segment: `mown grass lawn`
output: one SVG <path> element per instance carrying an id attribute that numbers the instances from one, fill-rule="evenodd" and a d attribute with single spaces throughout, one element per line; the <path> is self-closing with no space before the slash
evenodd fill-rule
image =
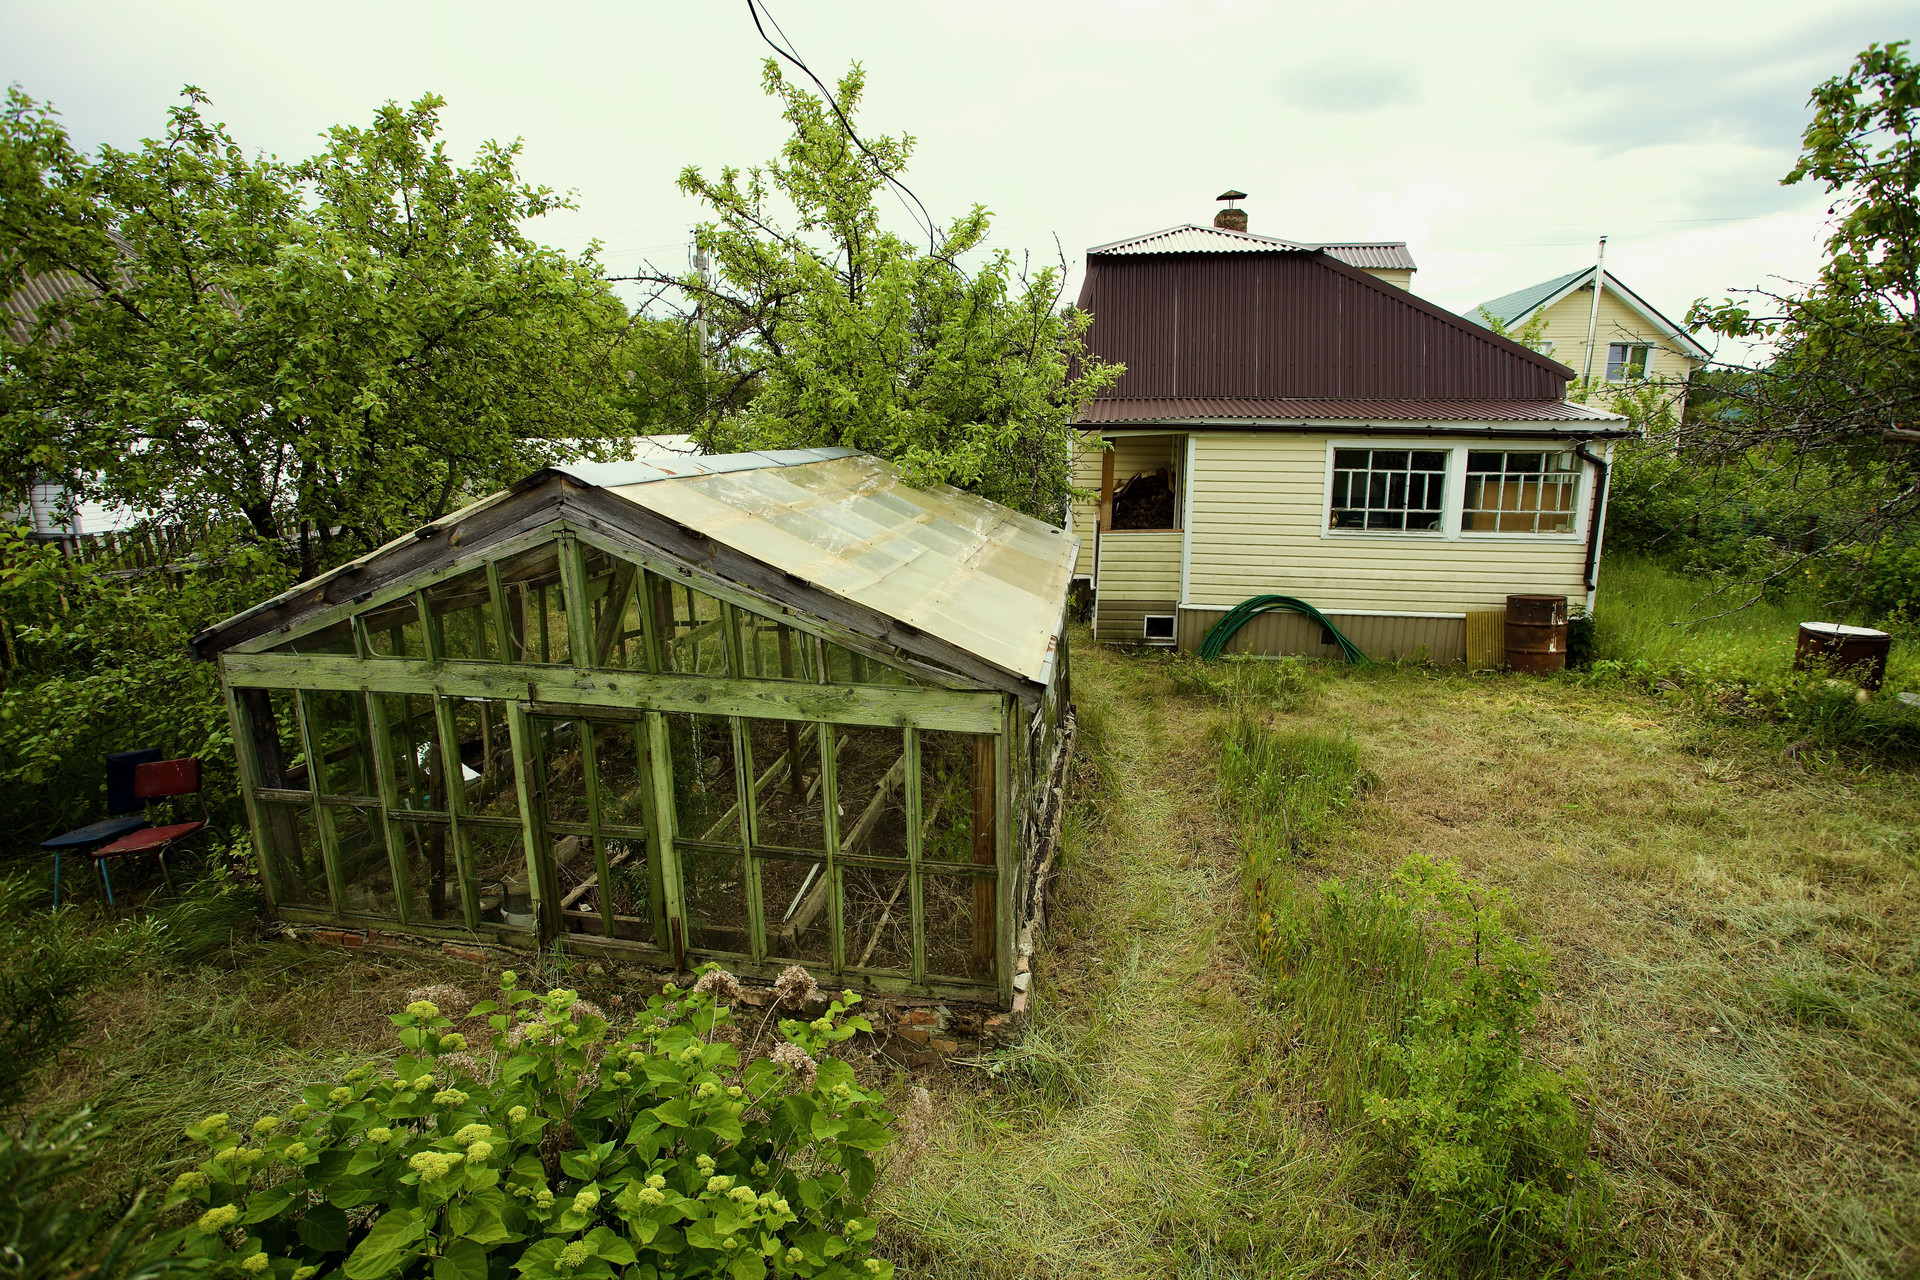
<path id="1" fill-rule="evenodd" d="M 1557 986 L 1541 1018 L 1539 1051 L 1575 1077 L 1610 1184 L 1620 1267 L 1689 1275 L 1905 1275 L 1920 1267 L 1920 791 L 1911 772 L 1781 751 L 1777 736 L 1705 722 L 1684 706 L 1627 688 L 1411 668 L 1316 670 L 1305 698 L 1275 719 L 1354 741 L 1373 783 L 1341 835 L 1295 868 L 1303 888 L 1322 878 L 1382 879 L 1410 852 L 1454 860 L 1474 878 L 1509 890 L 1525 930 L 1550 951 Z M 1168 660 L 1081 645 L 1075 666 L 1085 739 L 1080 809 L 1060 890 L 1064 910 L 1044 956 L 1035 1036 L 992 1077 L 962 1069 L 945 1089 L 938 1140 L 886 1197 L 895 1233 L 919 1274 L 1032 1276 L 1424 1274 L 1403 1188 L 1367 1162 L 1356 1136 L 1333 1131 L 1250 953 L 1234 833 L 1221 818 L 1209 731 L 1215 705 L 1177 692 Z"/>
<path id="2" fill-rule="evenodd" d="M 1304 892 L 1326 877 L 1378 881 L 1412 852 L 1455 861 L 1472 877 L 1510 891 L 1522 929 L 1549 952 L 1556 982 L 1536 1039 L 1541 1055 L 1574 1076 L 1613 1195 L 1609 1212 L 1618 1270 L 1688 1276 L 1896 1276 L 1920 1273 L 1920 790 L 1912 772 L 1799 749 L 1776 734 L 1702 719 L 1696 704 L 1617 686 L 1405 667 L 1309 668 L 1267 713 L 1276 724 L 1354 742 L 1371 783 L 1336 833 L 1290 868 Z M 1033 1032 L 1014 1051 L 934 1072 L 935 1122 L 929 1144 L 882 1182 L 886 1247 L 911 1276 L 988 1277 L 1431 1275 L 1404 1180 L 1365 1140 L 1330 1119 L 1325 1086 L 1250 948 L 1238 829 L 1222 805 L 1215 770 L 1221 701 L 1180 692 L 1180 661 L 1092 647 L 1081 632 L 1075 658 L 1081 741 L 1053 928 L 1043 947 Z M 90 999 L 86 1034 L 43 1074 L 29 1106 L 59 1113 L 90 1104 L 115 1127 L 100 1185 L 170 1179 L 185 1151 L 181 1125 L 213 1109 L 247 1117 L 278 1108 L 297 1087 L 391 1050 L 390 1014 L 414 987 L 452 981 L 474 994 L 492 981 L 476 967 L 429 953 L 355 952 L 268 939 L 221 948 L 203 962 L 128 974 Z M 577 986 L 618 1016 L 622 976 L 552 958 L 528 980 Z"/>

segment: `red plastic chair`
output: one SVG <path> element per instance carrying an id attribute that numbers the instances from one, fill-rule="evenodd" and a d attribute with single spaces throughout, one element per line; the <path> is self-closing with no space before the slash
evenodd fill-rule
<path id="1" fill-rule="evenodd" d="M 201 767 L 197 758 L 181 758 L 136 765 L 133 791 L 139 800 L 150 801 L 192 795 L 200 802 L 201 820 L 145 828 L 96 850 L 91 855 L 102 876 L 110 909 L 114 904 L 111 882 L 106 863 L 109 858 L 148 852 L 156 853 L 169 892 L 173 888 L 165 860 L 167 851 L 174 845 L 207 827 L 204 798 L 201 794 Z"/>

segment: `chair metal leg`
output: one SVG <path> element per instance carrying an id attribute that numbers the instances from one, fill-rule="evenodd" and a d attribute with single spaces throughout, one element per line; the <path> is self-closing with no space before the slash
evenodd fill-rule
<path id="1" fill-rule="evenodd" d="M 105 859 L 99 859 L 97 863 L 105 885 L 109 909 L 111 910 L 115 905 L 110 878 Z"/>
<path id="2" fill-rule="evenodd" d="M 158 860 L 164 883 L 170 896 L 176 892 L 172 884 L 163 849 L 157 853 Z"/>

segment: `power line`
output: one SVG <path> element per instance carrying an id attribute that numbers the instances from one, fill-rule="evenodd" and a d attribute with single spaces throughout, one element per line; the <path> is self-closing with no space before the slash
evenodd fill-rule
<path id="1" fill-rule="evenodd" d="M 763 41 L 782 58 L 789 62 L 814 83 L 839 122 L 845 135 L 874 165 L 883 178 L 896 189 L 896 200 L 903 192 L 920 212 L 915 221 L 928 235 L 931 254 L 959 269 L 938 252 L 938 228 L 921 199 L 878 158 L 859 137 L 831 92 L 800 56 L 763 0 L 746 0 L 750 16 Z M 769 37 L 761 21 L 762 12 L 786 44 L 785 48 Z M 902 201 L 902 206 L 912 218 L 915 212 Z"/>

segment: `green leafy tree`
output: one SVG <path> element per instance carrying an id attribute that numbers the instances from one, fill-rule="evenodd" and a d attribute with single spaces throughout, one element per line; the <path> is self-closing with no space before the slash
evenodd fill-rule
<path id="1" fill-rule="evenodd" d="M 718 269 L 710 286 L 696 276 L 658 278 L 682 290 L 710 324 L 715 360 L 728 360 L 732 378 L 758 388 L 749 405 L 713 414 L 698 431 L 711 448 L 849 446 L 893 460 L 915 483 L 951 483 L 1043 518 L 1058 520 L 1070 495 L 1071 420 L 1122 370 L 1090 360 L 1081 344 L 1091 317 L 1057 306 L 1064 273 L 1056 266 L 1029 272 L 1006 249 L 987 250 L 991 214 L 979 204 L 945 227 L 928 226 L 926 248 L 882 226 L 878 207 L 912 156 L 912 137 L 859 139 L 853 130 L 866 78 L 857 65 L 840 80 L 831 102 L 789 83 L 770 58 L 763 76 L 766 93 L 779 99 L 793 134 L 776 160 L 744 172 L 728 167 L 713 176 L 689 166 L 679 184 L 714 213 L 695 235 Z M 774 213 L 775 202 L 790 204 L 794 217 L 784 226 Z"/>
<path id="2" fill-rule="evenodd" d="M 521 225 L 568 202 L 517 177 L 518 145 L 485 144 L 470 168 L 454 164 L 438 137 L 439 97 L 380 108 L 369 126 L 331 129 L 323 152 L 296 165 L 246 154 L 225 128 L 204 118 L 205 95 L 189 87 L 162 135 L 133 150 L 78 154 L 51 109 L 13 88 L 0 124 L 0 295 L 14 296 L 30 278 L 57 284 L 56 295 L 0 347 L 0 475 L 16 490 L 34 475 L 177 522 L 236 519 L 305 576 L 392 538 L 564 452 L 557 439 L 604 436 L 624 426 L 611 354 L 626 317 L 588 252 L 574 258 L 530 241 Z"/>
<path id="3" fill-rule="evenodd" d="M 1911 541 L 1920 530 L 1920 140 L 1920 69 L 1906 54 L 1906 41 L 1868 47 L 1845 73 L 1815 87 L 1801 157 L 1782 184 L 1819 183 L 1831 199 L 1827 258 L 1815 280 L 1794 290 L 1753 289 L 1717 304 L 1698 301 L 1688 321 L 1721 335 L 1760 343 L 1771 359 L 1727 384 L 1715 414 L 1690 430 L 1690 443 L 1711 456 L 1740 465 L 1792 496 L 1798 509 L 1788 524 L 1801 530 L 1799 558 L 1832 546 Z M 1790 572 L 1798 558 L 1788 556 L 1770 572 Z"/>

